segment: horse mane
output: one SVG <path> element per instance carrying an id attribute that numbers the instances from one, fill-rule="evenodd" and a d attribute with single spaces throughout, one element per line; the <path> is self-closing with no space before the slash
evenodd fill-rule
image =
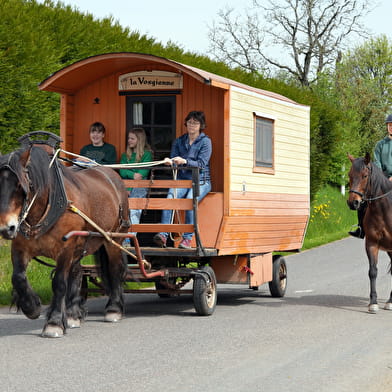
<path id="1" fill-rule="evenodd" d="M 392 182 L 385 176 L 383 172 L 374 162 L 370 162 L 369 164 L 371 169 L 371 182 L 374 193 L 380 190 L 385 193 L 385 190 L 389 190 L 392 189 Z M 365 166 L 365 162 L 361 162 L 364 164 Z"/>
<path id="2" fill-rule="evenodd" d="M 51 185 L 51 179 L 49 167 L 50 158 L 47 152 L 41 147 L 33 146 L 29 148 L 21 148 L 12 153 L 9 162 L 9 166 L 14 170 L 19 179 L 26 192 L 30 186 L 38 193 L 42 192 L 48 185 Z M 26 169 L 28 172 L 28 179 L 31 183 L 22 183 L 27 181 L 26 174 L 25 175 Z"/>
<path id="3" fill-rule="evenodd" d="M 352 162 L 352 167 L 354 171 L 359 174 L 365 169 L 369 169 L 369 184 L 371 192 L 373 197 L 378 193 L 385 193 L 392 190 L 392 182 L 385 176 L 383 172 L 374 162 L 370 160 L 370 154 L 366 154 L 366 157 L 354 158 L 350 158 Z"/>

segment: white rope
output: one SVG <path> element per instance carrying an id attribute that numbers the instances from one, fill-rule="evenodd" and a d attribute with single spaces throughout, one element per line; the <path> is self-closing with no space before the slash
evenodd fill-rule
<path id="1" fill-rule="evenodd" d="M 170 224 L 173 224 L 174 220 L 174 215 L 176 214 L 178 222 L 180 223 L 180 216 L 178 210 L 171 210 L 171 215 Z M 177 179 L 178 169 L 177 167 L 173 168 L 172 167 L 173 179 L 175 180 Z M 177 233 L 181 236 L 176 240 L 173 236 L 171 232 L 169 234 L 170 239 L 174 242 L 178 242 L 181 238 L 183 233 Z M 177 188 L 174 188 L 173 191 L 173 198 L 176 199 L 177 197 Z"/>
<path id="2" fill-rule="evenodd" d="M 154 166 L 161 165 L 168 162 L 167 157 L 163 160 L 159 161 L 141 162 L 137 163 L 119 164 L 110 164 L 102 165 L 87 157 L 83 156 L 60 149 L 56 151 L 56 156 L 60 150 L 63 153 L 74 157 L 83 159 L 85 161 L 77 161 L 76 163 L 81 166 L 87 166 L 85 167 L 96 166 L 103 166 L 115 169 L 125 169 L 141 167 L 149 167 Z"/>
<path id="3" fill-rule="evenodd" d="M 57 156 L 61 150 L 62 149 L 57 149 L 53 156 L 53 157 L 50 162 L 49 167 L 50 168 L 52 167 L 53 163 L 57 157 Z"/>

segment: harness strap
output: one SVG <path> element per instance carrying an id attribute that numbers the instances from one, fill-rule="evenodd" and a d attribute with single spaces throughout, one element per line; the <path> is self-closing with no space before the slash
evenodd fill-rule
<path id="1" fill-rule="evenodd" d="M 49 199 L 44 213 L 37 224 L 31 226 L 26 220 L 27 216 L 37 196 L 37 192 L 33 197 L 31 201 L 27 203 L 23 211 L 20 222 L 20 232 L 27 238 L 33 236 L 38 237 L 46 233 L 57 221 L 64 212 L 65 212 L 68 202 L 64 184 L 63 176 L 57 160 L 52 160 L 49 169 L 52 173 L 54 186 L 49 193 Z"/>
<path id="2" fill-rule="evenodd" d="M 392 189 L 387 192 L 381 195 L 375 197 L 367 198 L 363 198 L 364 201 L 373 201 L 379 199 L 380 199 L 387 196 L 388 194 L 392 193 Z"/>
<path id="3" fill-rule="evenodd" d="M 137 256 L 132 253 L 125 248 L 121 245 L 114 241 L 106 231 L 105 231 L 99 226 L 91 219 L 85 214 L 75 206 L 72 204 L 70 204 L 69 207 L 70 210 L 75 213 L 81 217 L 100 233 L 105 239 L 107 241 L 111 244 L 117 247 L 135 259 L 138 260 Z M 143 263 L 148 264 L 146 265 L 150 266 L 148 262 L 144 260 L 143 259 Z"/>
<path id="4" fill-rule="evenodd" d="M 358 195 L 363 198 L 364 198 L 364 194 L 358 191 L 350 189 L 349 192 L 349 193 L 353 193 Z"/>

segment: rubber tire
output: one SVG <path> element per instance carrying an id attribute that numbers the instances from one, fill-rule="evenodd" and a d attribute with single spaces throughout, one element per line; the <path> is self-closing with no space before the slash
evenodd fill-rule
<path id="1" fill-rule="evenodd" d="M 215 309 L 217 301 L 217 283 L 215 274 L 212 268 L 208 266 L 205 266 L 201 269 L 207 273 L 209 277 L 207 283 L 203 276 L 197 275 L 194 277 L 193 290 L 193 300 L 195 309 L 199 316 L 208 316 L 212 315 Z"/>
<path id="2" fill-rule="evenodd" d="M 272 297 L 284 297 L 286 291 L 287 285 L 287 268 L 286 263 L 284 257 L 277 255 L 279 256 L 274 256 L 273 263 L 273 274 L 272 281 L 269 282 L 269 289 Z"/>

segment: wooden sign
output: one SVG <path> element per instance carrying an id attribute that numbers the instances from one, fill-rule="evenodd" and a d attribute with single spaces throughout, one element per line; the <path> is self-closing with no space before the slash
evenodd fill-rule
<path id="1" fill-rule="evenodd" d="M 175 73 L 164 71 L 139 71 L 120 75 L 119 80 L 119 91 L 140 90 L 165 90 L 182 89 L 183 85 L 183 79 L 182 74 Z"/>

